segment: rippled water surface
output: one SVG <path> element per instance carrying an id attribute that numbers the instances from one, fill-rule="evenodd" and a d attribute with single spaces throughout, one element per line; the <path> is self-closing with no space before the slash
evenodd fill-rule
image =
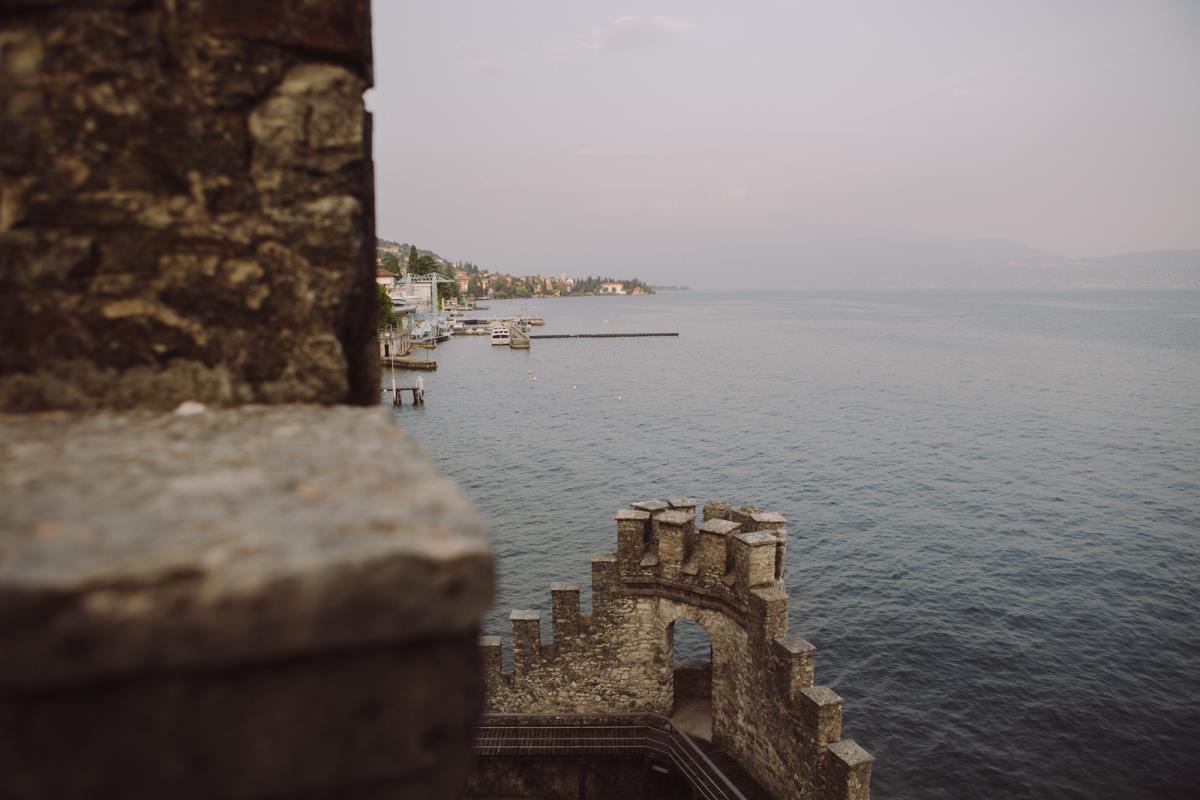
<path id="1" fill-rule="evenodd" d="M 547 321 L 539 332 L 679 331 L 680 338 L 536 341 L 528 353 L 491 347 L 485 337 L 458 337 L 433 352 L 440 369 L 424 376 L 428 404 L 395 413 L 493 523 L 500 585 L 488 632 L 506 634 L 511 607 L 548 607 L 551 581 L 579 580 L 587 590 L 589 555 L 615 550 L 614 511 L 634 499 L 684 495 L 759 505 L 791 519 L 787 577 L 792 630 L 817 645 L 817 682 L 833 686 L 846 700 L 844 732 L 875 754 L 874 798 L 1149 798 L 1200 795 L 1200 292 L 931 293 L 692 293 L 491 303 L 488 315 L 512 313 L 524 306 Z"/>

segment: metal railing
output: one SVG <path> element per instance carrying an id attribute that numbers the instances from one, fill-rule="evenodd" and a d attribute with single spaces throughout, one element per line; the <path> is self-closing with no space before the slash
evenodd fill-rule
<path id="1" fill-rule="evenodd" d="M 667 758 L 699 795 L 707 800 L 747 800 L 747 796 L 708 756 L 691 737 L 663 715 L 647 713 L 585 714 L 517 714 L 487 713 L 476 732 L 475 753 L 479 756 L 607 756 L 642 755 L 650 751 Z"/>

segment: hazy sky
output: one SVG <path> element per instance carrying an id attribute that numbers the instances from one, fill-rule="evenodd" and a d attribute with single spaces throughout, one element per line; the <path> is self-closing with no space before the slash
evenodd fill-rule
<path id="1" fill-rule="evenodd" d="M 376 87 L 367 97 L 374 114 L 379 233 L 507 272 L 636 274 L 657 283 L 715 277 L 735 259 L 756 262 L 784 259 L 793 245 L 808 238 L 868 237 L 876 231 L 913 232 L 959 238 L 1000 237 L 1078 257 L 1147 249 L 1200 247 L 1200 0 L 1079 0 L 811 2 L 407 2 L 375 0 Z"/>

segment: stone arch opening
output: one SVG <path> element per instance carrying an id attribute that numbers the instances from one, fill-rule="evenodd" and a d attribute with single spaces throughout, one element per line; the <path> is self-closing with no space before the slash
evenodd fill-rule
<path id="1" fill-rule="evenodd" d="M 666 626 L 667 650 L 672 660 L 673 697 L 671 715 L 676 724 L 690 735 L 707 740 L 712 740 L 713 643 L 710 634 L 698 623 L 685 617 L 678 617 Z"/>

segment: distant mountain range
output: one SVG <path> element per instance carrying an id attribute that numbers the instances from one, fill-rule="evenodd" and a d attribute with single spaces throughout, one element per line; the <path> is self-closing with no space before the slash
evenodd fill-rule
<path id="1" fill-rule="evenodd" d="M 1073 259 L 1006 240 L 971 240 L 952 250 L 953 259 L 962 271 L 957 275 L 942 275 L 946 282 L 953 284 L 955 277 L 979 288 L 1200 288 L 1200 250 L 1164 250 L 1129 253 L 1099 258 Z"/>
<path id="2" fill-rule="evenodd" d="M 787 260 L 796 265 L 791 281 L 816 288 L 1045 289 L 1100 288 L 1200 288 L 1200 250 L 1166 250 L 1131 253 L 1099 258 L 1074 259 L 1004 239 L 957 240 L 904 234 L 878 234 L 859 237 L 813 237 L 792 243 Z"/>
<path id="3" fill-rule="evenodd" d="M 740 276 L 749 286 L 826 289 L 961 289 L 1200 288 L 1200 249 L 1147 251 L 1095 258 L 1075 259 L 1006 239 L 955 239 L 912 233 L 860 230 L 835 233 L 806 230 L 785 241 L 759 241 L 749 247 L 740 242 L 734 251 L 722 253 L 707 249 L 701 241 L 681 242 L 682 247 L 692 246 L 687 274 L 663 274 L 658 283 L 682 285 L 680 278 L 702 286 L 722 286 L 728 284 L 728 261 L 752 256 L 739 262 Z M 787 276 L 779 275 L 779 264 L 788 264 Z M 380 240 L 380 244 L 396 246 L 400 243 Z M 407 252 L 408 244 L 402 244 L 401 255 Z"/>

